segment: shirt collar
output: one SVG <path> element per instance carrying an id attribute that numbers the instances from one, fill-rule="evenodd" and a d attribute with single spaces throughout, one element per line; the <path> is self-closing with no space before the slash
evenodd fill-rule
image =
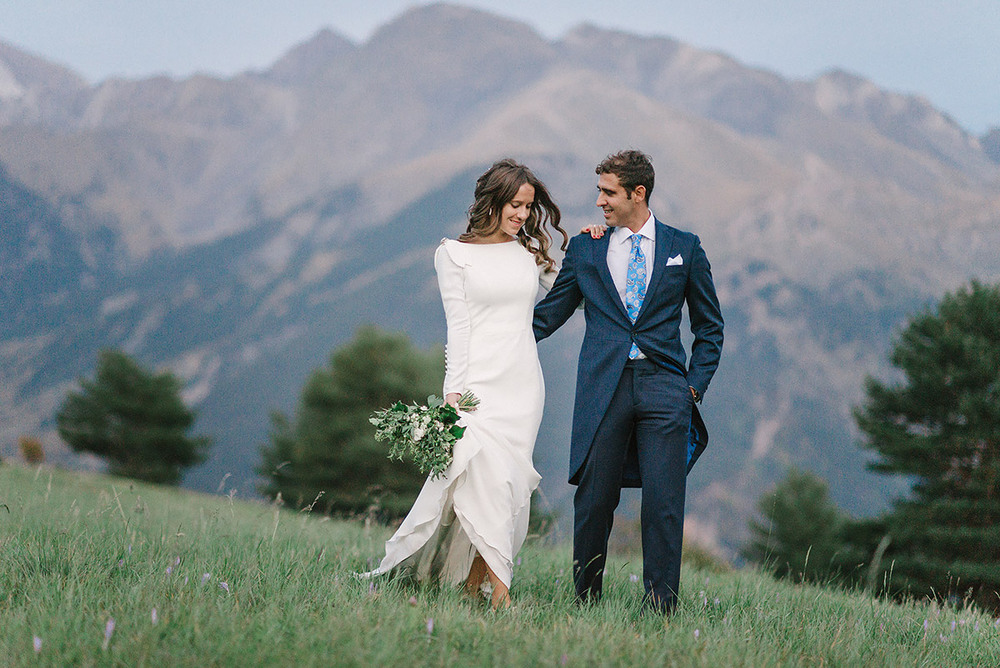
<path id="1" fill-rule="evenodd" d="M 655 217 L 650 209 L 650 214 L 637 234 L 645 237 L 651 241 L 655 241 Z M 613 233 L 617 235 L 616 240 L 619 243 L 624 243 L 630 240 L 633 233 L 631 230 L 625 227 L 616 227 Z"/>

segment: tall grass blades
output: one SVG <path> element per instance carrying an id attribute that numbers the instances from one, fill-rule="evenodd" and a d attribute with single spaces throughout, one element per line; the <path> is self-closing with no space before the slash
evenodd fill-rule
<path id="1" fill-rule="evenodd" d="M 223 666 L 438 665 L 891 666 L 992 666 L 1000 655 L 1000 623 L 973 609 L 953 609 L 915 602 L 901 605 L 864 595 L 784 583 L 752 570 L 723 572 L 686 564 L 678 612 L 667 619 L 642 612 L 641 562 L 620 557 L 611 561 L 603 602 L 578 608 L 572 597 L 569 547 L 530 544 L 522 551 L 512 588 L 513 610 L 495 612 L 449 588 L 421 587 L 397 580 L 359 580 L 354 573 L 371 569 L 382 555 L 389 530 L 254 503 L 139 484 L 122 479 L 4 465 L 0 475 L 0 517 L 0 666 Z"/>

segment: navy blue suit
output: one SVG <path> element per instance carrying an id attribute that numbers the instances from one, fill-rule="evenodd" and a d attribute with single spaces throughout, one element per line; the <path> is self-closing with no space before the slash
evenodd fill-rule
<path id="1" fill-rule="evenodd" d="M 563 264 L 551 291 L 535 308 L 533 325 L 536 340 L 544 339 L 561 326 L 584 300 L 586 331 L 580 354 L 570 453 L 570 483 L 575 484 L 574 570 L 578 596 L 584 599 L 600 596 L 605 555 L 614 512 L 622 486 L 642 486 L 644 581 L 650 604 L 659 609 L 671 609 L 675 603 L 679 580 L 685 482 L 688 467 L 690 434 L 698 430 L 702 449 L 708 438 L 688 387 L 704 395 L 719 362 L 723 339 L 723 322 L 709 263 L 697 236 L 656 222 L 654 264 L 642 307 L 633 325 L 606 266 L 610 232 L 597 241 L 584 234 L 571 239 Z M 681 341 L 680 325 L 686 301 L 694 340 L 689 363 Z M 633 340 L 648 359 L 631 361 L 627 357 Z"/>

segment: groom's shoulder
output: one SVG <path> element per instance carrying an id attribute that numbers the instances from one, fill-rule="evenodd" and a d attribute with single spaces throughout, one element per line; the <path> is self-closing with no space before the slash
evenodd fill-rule
<path id="1" fill-rule="evenodd" d="M 598 240 L 593 239 L 588 232 L 582 232 L 571 237 L 567 248 L 567 252 L 577 251 L 594 246 L 598 243 Z"/>
<path id="2" fill-rule="evenodd" d="M 695 233 L 668 225 L 656 218 L 657 233 L 664 233 L 673 235 L 674 239 L 685 245 L 700 245 L 700 239 Z"/>

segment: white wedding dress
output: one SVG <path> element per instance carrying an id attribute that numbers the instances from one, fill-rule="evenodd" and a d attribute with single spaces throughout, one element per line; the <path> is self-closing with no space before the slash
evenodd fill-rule
<path id="1" fill-rule="evenodd" d="M 443 393 L 472 391 L 481 402 L 475 412 L 462 412 L 462 423 L 468 428 L 455 445 L 453 461 L 444 477 L 426 481 L 407 517 L 386 545 L 386 555 L 372 575 L 402 570 L 421 580 L 433 580 L 454 584 L 465 583 L 477 552 L 495 574 L 509 588 L 514 560 L 527 535 L 530 497 L 540 480 L 531 460 L 544 402 L 544 386 L 532 329 L 533 310 L 540 283 L 549 288 L 556 272 L 542 273 L 531 253 L 515 241 L 496 244 L 470 244 L 444 239 L 436 252 L 434 261 L 447 322 L 446 370 Z"/>

